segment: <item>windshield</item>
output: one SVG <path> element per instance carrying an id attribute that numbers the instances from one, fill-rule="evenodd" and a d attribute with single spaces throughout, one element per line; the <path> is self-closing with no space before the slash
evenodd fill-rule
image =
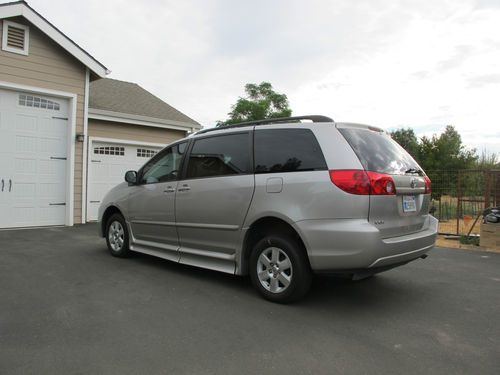
<path id="1" fill-rule="evenodd" d="M 340 128 L 339 130 L 344 137 L 353 149 L 358 157 L 365 170 L 389 174 L 394 174 L 417 173 L 423 175 L 423 172 L 417 162 L 395 141 L 388 135 L 384 133 L 361 128 Z"/>

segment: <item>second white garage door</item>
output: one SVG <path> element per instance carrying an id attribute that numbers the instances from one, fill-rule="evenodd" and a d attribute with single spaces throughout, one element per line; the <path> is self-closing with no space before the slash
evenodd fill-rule
<path id="1" fill-rule="evenodd" d="M 131 145 L 115 143 L 107 143 L 94 141 L 90 143 L 88 159 L 89 160 L 87 204 L 87 220 L 92 221 L 97 220 L 98 209 L 103 197 L 111 188 L 124 181 L 124 175 L 127 170 L 138 170 L 141 166 L 162 148 L 158 147 L 143 145 Z"/>

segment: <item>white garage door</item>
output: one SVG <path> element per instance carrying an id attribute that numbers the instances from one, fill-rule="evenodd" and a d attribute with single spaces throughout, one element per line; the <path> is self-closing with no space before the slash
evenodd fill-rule
<path id="1" fill-rule="evenodd" d="M 54 225 L 65 225 L 67 197 L 66 189 L 68 134 L 68 102 L 64 99 L 47 97 L 47 96 L 0 89 L 0 228 Z"/>
<path id="2" fill-rule="evenodd" d="M 130 145 L 114 143 L 107 143 L 94 141 L 90 144 L 89 153 L 89 163 L 87 203 L 87 220 L 92 221 L 97 220 L 98 209 L 103 197 L 111 188 L 124 181 L 125 172 L 129 170 L 138 170 L 148 160 L 162 148 L 158 147 L 135 145 Z"/>

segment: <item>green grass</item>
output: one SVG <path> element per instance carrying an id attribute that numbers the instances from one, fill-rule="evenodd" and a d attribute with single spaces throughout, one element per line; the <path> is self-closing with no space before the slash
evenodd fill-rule
<path id="1" fill-rule="evenodd" d="M 474 236 L 468 237 L 464 235 L 462 235 L 459 240 L 460 243 L 463 244 L 479 246 L 480 239 L 478 236 Z"/>

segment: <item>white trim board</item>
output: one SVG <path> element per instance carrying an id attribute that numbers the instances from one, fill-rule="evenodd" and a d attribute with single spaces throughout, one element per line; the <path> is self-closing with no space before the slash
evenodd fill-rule
<path id="1" fill-rule="evenodd" d="M 159 147 L 163 148 L 167 146 L 167 144 L 159 143 L 145 142 L 129 140 L 112 138 L 98 137 L 89 136 L 89 150 L 92 146 L 92 143 L 95 142 L 111 143 L 116 144 L 137 145 L 139 146 L 141 145 L 155 147 Z"/>
<path id="2" fill-rule="evenodd" d="M 100 77 L 103 78 L 111 72 L 108 69 L 70 39 L 25 2 L 18 2 L 14 3 L 7 3 L 3 5 L 0 5 L 0 19 L 22 16 L 39 29 L 65 50 L 87 67 L 93 72 Z"/>
<path id="3" fill-rule="evenodd" d="M 87 183 L 88 155 L 88 109 L 89 95 L 90 73 L 88 68 L 86 68 L 85 86 L 84 109 L 84 117 L 83 122 L 84 128 L 83 132 L 84 138 L 82 154 L 82 199 L 81 206 L 82 204 L 81 222 L 84 223 L 86 222 L 87 198 L 86 200 L 87 188 L 86 190 Z"/>
<path id="4" fill-rule="evenodd" d="M 67 161 L 66 188 L 67 196 L 65 220 L 65 225 L 70 226 L 74 225 L 74 184 L 75 162 L 75 145 L 76 123 L 77 95 L 72 93 L 55 90 L 45 89 L 37 87 L 12 83 L 8 82 L 0 81 L 0 88 L 33 93 L 37 93 L 68 99 L 68 128 Z"/>

